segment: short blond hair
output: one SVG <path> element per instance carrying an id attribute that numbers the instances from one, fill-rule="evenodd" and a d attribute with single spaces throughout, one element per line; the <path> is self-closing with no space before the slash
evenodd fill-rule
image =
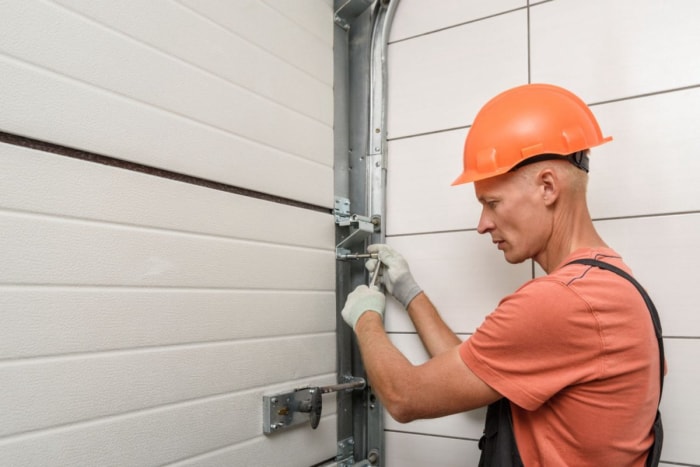
<path id="1" fill-rule="evenodd" d="M 519 168 L 514 172 L 521 180 L 529 182 L 535 175 L 545 168 L 550 168 L 556 172 L 560 179 L 564 180 L 565 185 L 572 194 L 586 194 L 588 182 L 588 173 L 563 158 L 561 159 L 551 159 L 540 161 L 525 165 Z"/>

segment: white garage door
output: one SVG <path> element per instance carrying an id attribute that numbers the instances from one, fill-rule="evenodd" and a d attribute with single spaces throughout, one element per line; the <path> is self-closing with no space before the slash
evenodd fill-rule
<path id="1" fill-rule="evenodd" d="M 306 385 L 336 383 L 334 219 L 333 215 L 333 14 L 331 0 L 221 2 L 212 0 L 152 1 L 31 0 L 0 3 L 0 340 L 0 465 L 310 465 L 336 455 L 335 405 L 327 402 L 319 428 L 300 427 L 281 435 L 262 435 L 262 395 Z"/>

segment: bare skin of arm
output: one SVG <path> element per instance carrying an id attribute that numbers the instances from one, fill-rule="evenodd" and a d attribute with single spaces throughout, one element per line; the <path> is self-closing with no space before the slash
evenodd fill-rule
<path id="1" fill-rule="evenodd" d="M 440 316 L 437 310 L 425 293 L 421 292 L 408 305 L 408 313 L 419 335 L 424 346 L 432 358 L 459 345 L 461 341 L 458 337 L 446 324 Z"/>
<path id="2" fill-rule="evenodd" d="M 424 332 L 435 329 L 437 333 L 436 339 L 428 338 L 431 354 L 435 352 L 434 357 L 424 364 L 416 366 L 410 363 L 390 341 L 384 329 L 380 314 L 368 312 L 362 315 L 356 324 L 355 331 L 365 367 L 373 388 L 388 411 L 398 421 L 404 423 L 421 418 L 433 418 L 466 411 L 487 405 L 501 398 L 501 395 L 476 376 L 463 362 L 458 351 L 459 340 L 444 323 L 440 324 L 432 320 L 417 316 L 420 326 L 424 328 Z M 418 297 L 409 306 L 417 315 L 422 309 L 422 300 L 414 304 Z M 429 304 L 427 297 L 421 294 Z"/>

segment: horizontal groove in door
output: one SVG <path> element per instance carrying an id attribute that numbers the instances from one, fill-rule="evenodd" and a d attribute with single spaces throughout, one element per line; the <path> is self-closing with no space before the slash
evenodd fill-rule
<path id="1" fill-rule="evenodd" d="M 248 189 L 238 187 L 193 176 L 153 167 L 112 157 L 72 148 L 48 142 L 0 131 L 0 142 L 49 153 L 101 164 L 113 167 L 132 171 L 221 191 L 313 211 L 331 214 L 329 208 L 291 199 L 272 195 Z"/>

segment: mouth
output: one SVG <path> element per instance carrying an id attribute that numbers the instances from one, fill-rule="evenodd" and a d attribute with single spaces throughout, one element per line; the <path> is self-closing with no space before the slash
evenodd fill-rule
<path id="1" fill-rule="evenodd" d="M 502 240 L 493 239 L 493 242 L 497 247 L 500 251 L 502 249 L 506 241 Z"/>

